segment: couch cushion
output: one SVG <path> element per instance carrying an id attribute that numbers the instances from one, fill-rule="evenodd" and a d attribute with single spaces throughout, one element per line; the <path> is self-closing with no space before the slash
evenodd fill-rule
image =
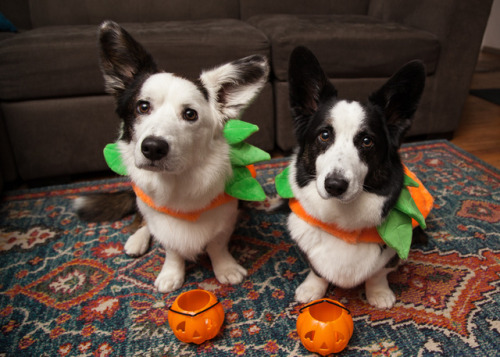
<path id="1" fill-rule="evenodd" d="M 99 69 L 97 34 L 97 26 L 82 25 L 78 26 L 59 26 L 38 28 L 18 34 L 11 38 L 0 41 L 0 98 L 4 100 L 24 100 L 28 99 L 99 94 L 104 93 L 103 79 Z M 268 40 L 264 34 L 250 25 L 235 19 L 186 21 L 178 22 L 136 23 L 121 24 L 151 52 L 159 67 L 169 72 L 174 72 L 189 78 L 196 78 L 202 69 L 211 67 L 252 54 L 270 55 Z"/>
<path id="2" fill-rule="evenodd" d="M 293 49 L 299 45 L 307 46 L 314 52 L 329 77 L 336 78 L 360 78 L 387 77 L 393 74 L 400 66 L 413 59 L 422 59 L 426 65 L 429 75 L 435 71 L 440 49 L 439 41 L 433 34 L 417 29 L 394 23 L 388 23 L 368 16 L 354 15 L 261 15 L 249 18 L 248 22 L 260 29 L 268 36 L 271 42 L 274 74 L 278 79 L 283 81 L 287 80 L 287 74 L 289 57 Z"/>
<path id="3" fill-rule="evenodd" d="M 292 14 L 313 15 L 311 14 L 323 15 L 338 14 L 336 15 L 349 14 L 358 14 L 367 15 L 370 4 L 370 0 L 306 0 L 267 1 L 259 0 L 240 0 L 240 4 L 241 18 L 245 20 L 254 16 L 266 14 Z"/>
<path id="4" fill-rule="evenodd" d="M 136 22 L 174 21 L 224 18 L 239 18 L 239 4 L 237 0 L 149 0 L 143 1 L 129 0 L 29 0 L 32 27 L 71 25 L 95 25 L 109 19 L 119 22 Z"/>

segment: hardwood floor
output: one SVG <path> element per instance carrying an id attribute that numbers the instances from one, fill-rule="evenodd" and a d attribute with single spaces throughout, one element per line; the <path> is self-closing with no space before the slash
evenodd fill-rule
<path id="1" fill-rule="evenodd" d="M 460 124 L 451 142 L 470 153 L 480 158 L 484 161 L 500 169 L 500 105 L 495 104 L 469 94 L 464 107 Z M 483 51 L 480 55 L 474 76 L 471 85 L 471 89 L 481 89 L 500 88 L 500 54 L 485 52 Z"/>

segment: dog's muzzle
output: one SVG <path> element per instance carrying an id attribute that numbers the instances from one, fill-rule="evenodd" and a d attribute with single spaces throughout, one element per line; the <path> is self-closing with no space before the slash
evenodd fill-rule
<path id="1" fill-rule="evenodd" d="M 142 141 L 141 146 L 141 151 L 144 157 L 152 161 L 157 161 L 162 159 L 167 156 L 169 149 L 169 144 L 163 138 L 152 136 L 148 136 Z"/>

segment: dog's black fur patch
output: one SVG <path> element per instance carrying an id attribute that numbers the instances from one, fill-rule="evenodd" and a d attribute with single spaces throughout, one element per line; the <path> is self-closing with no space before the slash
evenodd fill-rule
<path id="1" fill-rule="evenodd" d="M 265 57 L 258 55 L 253 55 L 231 62 L 237 69 L 237 70 L 241 75 L 231 78 L 231 80 L 221 85 L 217 93 L 217 101 L 223 106 L 227 105 L 227 98 L 234 90 L 238 90 L 242 86 L 251 85 L 261 80 L 265 73 L 264 67 L 254 65 L 257 63 L 262 63 L 266 62 Z M 240 106 L 236 106 L 236 110 L 241 110 Z"/>

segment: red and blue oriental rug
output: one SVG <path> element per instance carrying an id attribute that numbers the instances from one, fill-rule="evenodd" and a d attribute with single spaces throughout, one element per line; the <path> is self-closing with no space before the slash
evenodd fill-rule
<path id="1" fill-rule="evenodd" d="M 152 285 L 164 261 L 164 250 L 156 242 L 146 255 L 135 259 L 122 253 L 133 216 L 117 222 L 90 224 L 80 221 L 71 209 L 71 202 L 78 195 L 95 192 L 125 190 L 130 184 L 121 178 L 75 184 L 6 192 L 0 204 L 0 356 L 307 356 L 312 355 L 301 344 L 295 328 L 300 305 L 294 302 L 294 291 L 308 273 L 307 263 L 287 234 L 285 213 L 268 213 L 250 204 L 244 205 L 230 248 L 233 254 L 249 271 L 249 277 L 239 286 L 222 285 L 215 280 L 208 257 L 202 255 L 197 263 L 187 263 L 186 283 L 181 290 L 168 294 L 157 293 Z M 367 304 L 362 287 L 349 290 L 330 287 L 328 296 L 345 304 L 353 314 L 354 333 L 342 356 L 493 356 L 500 352 L 500 172 L 445 141 L 434 141 L 403 146 L 401 151 L 405 163 L 424 182 L 435 198 L 435 206 L 428 220 L 429 245 L 411 251 L 408 261 L 388 277 L 397 297 L 397 304 L 390 310 L 376 310 Z M 168 308 L 180 293 L 195 288 L 209 290 L 217 296 L 225 311 L 225 320 L 221 331 L 214 339 L 199 345 L 182 343 L 175 338 L 167 322 Z M 275 194 L 273 177 L 286 166 L 286 159 L 268 161 L 257 166 L 258 176 L 269 195 Z"/>

